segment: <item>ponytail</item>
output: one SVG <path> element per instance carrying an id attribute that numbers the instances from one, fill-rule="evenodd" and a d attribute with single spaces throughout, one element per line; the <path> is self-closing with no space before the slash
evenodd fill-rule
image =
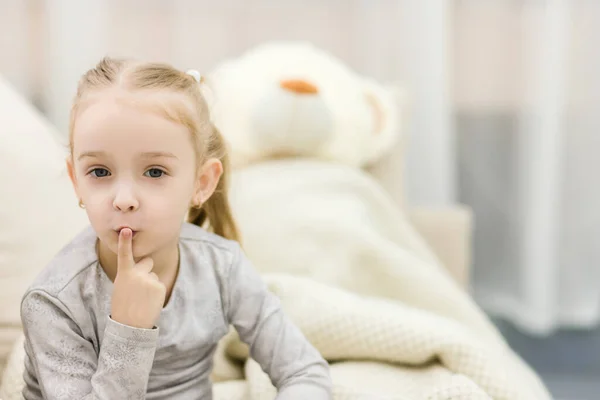
<path id="1" fill-rule="evenodd" d="M 208 200 L 199 208 L 190 208 L 188 216 L 188 222 L 204 228 L 208 228 L 214 233 L 227 239 L 236 241 L 240 241 L 239 233 L 235 222 L 229 202 L 228 194 L 228 190 L 230 167 L 229 157 L 227 153 L 225 144 L 222 136 L 216 127 L 212 126 L 212 133 L 209 141 L 207 158 L 217 157 L 221 161 L 223 168 L 223 172 L 221 176 L 214 192 Z"/>

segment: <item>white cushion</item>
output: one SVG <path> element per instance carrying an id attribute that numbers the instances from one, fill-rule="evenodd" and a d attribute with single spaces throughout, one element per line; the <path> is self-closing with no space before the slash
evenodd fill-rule
<path id="1" fill-rule="evenodd" d="M 65 160 L 67 153 L 66 143 L 59 143 L 58 134 L 52 126 L 0 76 L 0 311 L 0 374 L 13 341 L 20 335 L 20 300 L 25 290 L 37 274 L 62 247 L 88 223 L 86 213 L 77 206 L 77 199 L 71 186 L 66 169 Z"/>

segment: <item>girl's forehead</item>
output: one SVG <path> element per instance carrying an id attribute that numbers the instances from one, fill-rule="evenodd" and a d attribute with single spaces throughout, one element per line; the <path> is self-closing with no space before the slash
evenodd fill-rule
<path id="1" fill-rule="evenodd" d="M 87 152 L 148 153 L 164 152 L 173 154 L 182 153 L 189 153 L 192 149 L 192 142 L 189 128 L 184 124 L 176 122 L 161 111 L 160 104 L 146 100 L 138 102 L 132 101 L 137 99 L 110 96 L 100 96 L 86 103 L 85 109 L 80 110 L 76 118 L 73 129 L 73 139 L 74 151 L 78 153 Z"/>

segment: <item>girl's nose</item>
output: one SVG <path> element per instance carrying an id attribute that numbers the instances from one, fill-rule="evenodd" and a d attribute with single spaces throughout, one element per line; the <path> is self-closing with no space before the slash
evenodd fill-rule
<path id="1" fill-rule="evenodd" d="M 118 211 L 125 212 L 134 211 L 138 209 L 139 205 L 137 198 L 133 189 L 130 184 L 123 184 L 118 187 L 114 197 L 113 203 L 113 207 Z"/>

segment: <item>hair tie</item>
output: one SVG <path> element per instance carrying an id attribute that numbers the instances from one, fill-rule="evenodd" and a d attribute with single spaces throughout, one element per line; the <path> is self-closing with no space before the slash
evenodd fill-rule
<path id="1" fill-rule="evenodd" d="M 202 81 L 203 80 L 201 75 L 200 72 L 194 69 L 190 69 L 185 73 L 193 77 L 194 79 L 197 83 L 201 83 Z"/>

